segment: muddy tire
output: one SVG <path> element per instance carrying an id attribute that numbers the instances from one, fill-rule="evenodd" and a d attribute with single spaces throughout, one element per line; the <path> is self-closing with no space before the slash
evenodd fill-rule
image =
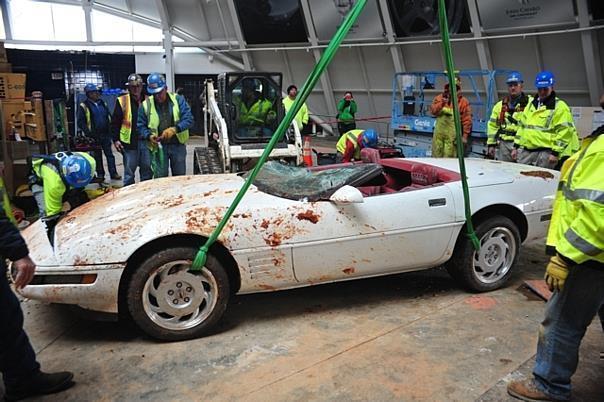
<path id="1" fill-rule="evenodd" d="M 128 312 L 137 326 L 151 337 L 162 340 L 177 341 L 200 337 L 208 333 L 221 318 L 228 304 L 230 293 L 230 286 L 227 274 L 219 260 L 208 253 L 206 264 L 199 272 L 188 271 L 197 252 L 197 248 L 187 247 L 177 247 L 159 251 L 145 260 L 132 274 L 126 288 L 126 297 Z"/>
<path id="2" fill-rule="evenodd" d="M 446 264 L 447 271 L 462 287 L 473 292 L 483 292 L 495 290 L 505 285 L 511 274 L 519 255 L 521 240 L 518 228 L 510 219 L 502 216 L 495 216 L 486 219 L 479 223 L 475 229 L 476 233 L 481 245 L 480 250 L 475 251 L 470 241 L 465 234 L 465 227 L 460 234 L 455 249 L 453 256 Z"/>

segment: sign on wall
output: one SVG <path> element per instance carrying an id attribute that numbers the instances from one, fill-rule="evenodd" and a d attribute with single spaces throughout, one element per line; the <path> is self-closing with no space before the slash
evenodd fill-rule
<path id="1" fill-rule="evenodd" d="M 329 41 L 332 37 L 344 19 L 356 2 L 356 0 L 309 0 L 310 8 L 317 35 L 319 41 Z M 370 1 L 367 5 L 352 28 L 346 39 L 351 40 L 355 40 L 378 39 L 383 37 L 384 31 L 378 9 L 377 1 Z"/>
<path id="2" fill-rule="evenodd" d="M 571 23 L 575 22 L 575 17 L 573 7 L 573 2 L 569 0 L 492 0 L 488 1 L 477 1 L 478 8 L 483 29 L 517 28 L 556 24 Z"/>

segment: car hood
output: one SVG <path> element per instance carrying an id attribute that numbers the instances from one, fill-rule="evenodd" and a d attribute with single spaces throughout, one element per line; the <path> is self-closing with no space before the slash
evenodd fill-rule
<path id="1" fill-rule="evenodd" d="M 553 179 L 558 180 L 559 176 L 559 172 L 549 169 L 516 163 L 474 158 L 465 158 L 466 175 L 469 187 L 479 187 L 500 184 L 511 183 L 518 180 L 527 180 L 532 177 L 537 177 L 548 180 Z M 453 158 L 416 158 L 415 160 L 459 173 L 460 172 L 458 160 Z"/>
<path id="2" fill-rule="evenodd" d="M 62 218 L 55 230 L 54 250 L 47 238 L 43 223 L 37 221 L 22 232 L 38 265 L 44 266 L 67 265 L 89 265 L 99 263 L 124 262 L 131 251 L 120 249 L 120 244 L 128 243 L 130 248 L 140 238 L 142 243 L 167 234 L 181 232 L 183 225 L 194 225 L 196 232 L 201 234 L 210 232 L 217 224 L 243 184 L 243 179 L 235 174 L 222 175 L 171 177 L 147 181 L 110 192 L 75 209 Z M 255 203 L 254 196 L 268 197 L 252 186 L 246 195 L 246 200 Z M 109 253 L 101 249 L 106 247 L 116 248 Z M 99 260 L 98 255 L 112 255 Z"/>

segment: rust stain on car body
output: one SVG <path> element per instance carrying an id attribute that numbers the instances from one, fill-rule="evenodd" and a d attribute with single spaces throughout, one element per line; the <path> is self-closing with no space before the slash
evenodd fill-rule
<path id="1" fill-rule="evenodd" d="M 349 267 L 344 269 L 343 268 L 342 272 L 348 275 L 355 273 L 355 268 L 353 267 Z"/>
<path id="2" fill-rule="evenodd" d="M 180 205 L 183 204 L 184 200 L 183 196 L 181 195 L 180 195 L 176 197 L 175 198 L 166 200 L 162 202 L 163 205 L 168 208 L 175 207 Z"/>
<path id="3" fill-rule="evenodd" d="M 83 259 L 79 256 L 75 256 L 73 261 L 73 265 L 76 266 L 91 265 L 84 259 Z"/>
<path id="4" fill-rule="evenodd" d="M 207 197 L 213 194 L 214 193 L 218 192 L 218 189 L 216 189 L 206 192 L 204 192 L 203 195 L 205 197 Z"/>
<path id="5" fill-rule="evenodd" d="M 123 224 L 116 227 L 111 228 L 107 230 L 107 233 L 114 235 L 119 234 L 126 234 L 130 232 L 131 226 L 130 224 Z"/>
<path id="6" fill-rule="evenodd" d="M 320 215 L 318 215 L 311 210 L 306 210 L 306 211 L 298 213 L 297 216 L 298 220 L 306 220 L 311 222 L 315 224 L 319 221 Z"/>
<path id="7" fill-rule="evenodd" d="M 546 171 L 521 171 L 520 174 L 527 176 L 533 177 L 537 177 L 545 179 L 553 179 L 554 177 L 555 176 L 551 173 Z"/>
<path id="8" fill-rule="evenodd" d="M 273 233 L 268 236 L 268 237 L 264 239 L 267 245 L 272 246 L 270 247 L 275 247 L 280 245 L 282 241 L 282 237 L 281 234 L 277 233 Z"/>

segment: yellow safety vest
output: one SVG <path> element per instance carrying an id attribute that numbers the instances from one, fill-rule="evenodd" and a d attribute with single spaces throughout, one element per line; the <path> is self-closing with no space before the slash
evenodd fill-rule
<path id="1" fill-rule="evenodd" d="M 263 126 L 266 124 L 266 120 L 269 116 L 276 117 L 276 113 L 271 110 L 272 104 L 269 100 L 258 98 L 249 108 L 239 97 L 233 99 L 235 105 L 239 108 L 239 117 L 238 121 L 241 126 Z"/>
<path id="2" fill-rule="evenodd" d="M 32 164 L 32 170 L 42 182 L 45 207 L 45 216 L 52 216 L 62 212 L 63 200 L 63 196 L 67 190 L 66 186 L 56 166 L 42 159 L 33 159 Z M 84 157 L 90 163 L 92 172 L 96 169 L 96 163 L 94 158 L 85 152 L 75 152 L 73 153 Z"/>
<path id="3" fill-rule="evenodd" d="M 130 94 L 128 93 L 117 98 L 123 113 L 122 123 L 120 129 L 120 141 L 124 143 L 131 144 L 132 120 L 132 114 L 130 98 Z"/>
<path id="4" fill-rule="evenodd" d="M 80 107 L 84 110 L 85 114 L 86 122 L 88 130 L 91 131 L 92 127 L 91 112 L 88 106 L 85 102 L 80 102 Z M 108 116 L 109 126 L 111 123 L 111 119 L 109 115 Z"/>
<path id="5" fill-rule="evenodd" d="M 148 118 L 148 122 L 147 125 L 153 134 L 162 134 L 158 132 L 160 121 L 159 115 L 156 110 L 154 97 L 149 97 L 143 104 L 144 111 Z M 172 112 L 174 120 L 174 124 L 177 125 L 180 120 L 180 110 L 176 94 L 169 92 L 167 94 L 172 103 Z M 181 144 L 185 144 L 189 138 L 189 129 L 176 133 L 177 138 Z"/>
<path id="6" fill-rule="evenodd" d="M 358 142 L 358 137 L 365 131 L 361 129 L 354 129 L 356 130 L 351 130 L 342 135 L 338 141 L 336 145 L 336 149 L 339 153 L 344 154 L 346 150 L 346 142 L 351 141 L 354 145 L 355 148 L 353 156 L 355 160 L 361 160 L 361 148 Z"/>
<path id="7" fill-rule="evenodd" d="M 301 130 L 304 124 L 308 123 L 309 119 L 308 110 L 306 103 L 303 103 L 300 109 L 296 115 L 295 120 L 299 130 Z M 284 108 L 287 113 L 293 104 L 296 99 L 292 100 L 288 95 L 282 101 Z"/>
<path id="8" fill-rule="evenodd" d="M 604 264 L 604 133 L 597 136 L 591 136 L 584 139 L 580 151 L 571 156 L 564 164 L 561 170 L 561 179 L 555 201 L 552 218 L 548 233 L 547 242 L 548 247 L 554 247 L 558 253 L 572 260 L 578 264 L 593 260 Z"/>
<path id="9" fill-rule="evenodd" d="M 501 126 L 499 121 L 502 108 L 503 108 L 503 101 L 499 101 L 494 105 L 487 127 L 487 145 L 496 145 L 498 137 L 499 138 L 505 141 L 514 141 L 517 132 L 520 126 L 509 120 L 507 116 L 511 116 L 513 120 L 519 122 L 523 111 L 518 111 L 519 104 L 511 115 L 508 110 L 505 114 L 505 120 Z"/>
<path id="10" fill-rule="evenodd" d="M 570 109 L 566 103 L 558 98 L 555 99 L 555 105 L 554 109 L 548 109 L 544 104 L 537 108 L 533 104 L 534 97 L 529 99 L 530 100 L 521 116 L 520 125 L 515 138 L 515 143 L 520 146 L 529 150 L 550 149 L 555 152 L 561 157 L 566 157 L 571 155 L 579 149 L 579 140 Z"/>
<path id="11" fill-rule="evenodd" d="M 81 104 L 80 102 L 80 106 L 84 111 L 85 113 L 86 123 L 88 130 L 91 130 L 92 129 L 91 118 L 91 114 L 90 110 L 86 104 L 87 103 L 82 102 Z"/>
<path id="12" fill-rule="evenodd" d="M 2 204 L 2 209 L 4 213 L 11 222 L 16 225 L 16 223 L 12 210 L 9 198 L 5 188 L 3 179 L 0 176 L 0 201 Z"/>

